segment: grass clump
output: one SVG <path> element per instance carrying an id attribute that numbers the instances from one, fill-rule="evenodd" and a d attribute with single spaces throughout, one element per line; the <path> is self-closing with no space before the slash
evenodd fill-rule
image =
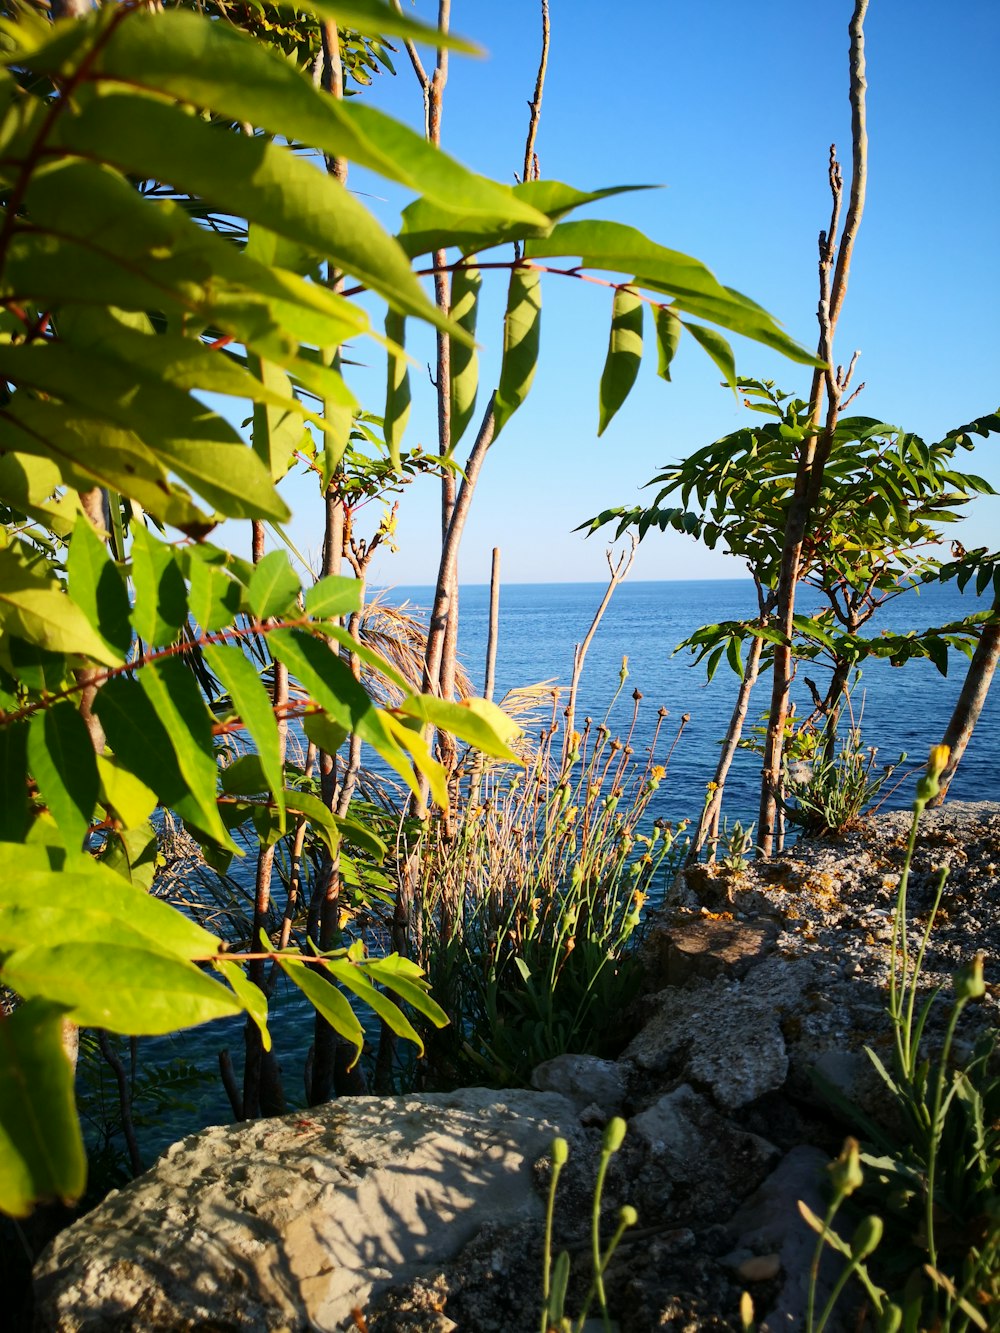
<path id="1" fill-rule="evenodd" d="M 553 752 L 557 728 L 553 719 L 523 771 L 502 767 L 469 773 L 469 794 L 452 829 L 441 820 L 425 830 L 418 852 L 423 925 L 422 959 L 435 996 L 452 1019 L 445 1032 L 428 1034 L 429 1079 L 438 1085 L 485 1078 L 500 1085 L 524 1084 L 536 1064 L 565 1052 L 604 1053 L 613 1048 L 623 1012 L 638 990 L 641 978 L 633 947 L 647 897 L 677 856 L 679 831 L 650 817 L 650 804 L 667 771 L 655 758 L 656 736 L 643 765 L 636 761 L 631 744 L 613 736 L 607 724 L 587 719 L 582 732 L 571 732 L 562 755 Z"/>

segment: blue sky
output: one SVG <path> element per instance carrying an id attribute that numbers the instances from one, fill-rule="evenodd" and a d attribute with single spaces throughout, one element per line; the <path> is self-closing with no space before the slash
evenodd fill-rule
<path id="1" fill-rule="evenodd" d="M 552 46 L 537 148 L 543 175 L 587 189 L 622 183 L 655 183 L 665 188 L 612 200 L 581 213 L 629 222 L 662 244 L 690 253 L 770 310 L 801 343 L 816 344 L 816 237 L 830 215 L 825 165 L 830 142 L 850 158 L 847 56 L 851 0 L 726 0 L 627 0 L 615 7 L 586 0 L 551 0 Z M 1000 4 L 995 0 L 966 0 L 946 8 L 929 0 L 873 0 L 867 22 L 869 192 L 836 348 L 841 361 L 860 348 L 858 376 L 867 386 L 854 408 L 930 438 L 997 407 L 1000 340 L 997 331 L 1000 106 L 994 68 L 1000 48 Z M 544 285 L 541 356 L 534 387 L 487 459 L 463 547 L 461 580 L 470 584 L 487 580 L 491 548 L 500 545 L 506 582 L 602 579 L 605 542 L 571 532 L 577 524 L 608 505 L 635 503 L 657 468 L 742 425 L 747 415 L 699 348 L 682 344 L 671 385 L 657 379 L 651 333 L 636 389 L 601 440 L 597 439 L 597 388 L 607 344 L 610 292 L 555 276 Z M 484 61 L 452 56 L 443 121 L 444 147 L 470 167 L 508 182 L 520 168 L 540 42 L 538 5 L 531 0 L 485 5 L 455 1 L 452 26 L 488 49 Z M 402 496 L 398 555 L 377 560 L 374 583 L 426 583 L 435 578 L 438 513 L 437 484 L 425 478 Z M 634 579 L 739 577 L 743 567 L 680 536 L 649 535 L 642 545 Z M 804 396 L 809 372 L 760 347 L 735 338 L 738 373 L 766 377 Z M 382 76 L 368 95 L 383 110 L 420 125 L 420 91 L 401 49 L 395 78 Z M 483 391 L 496 382 L 505 286 L 501 275 L 484 296 L 479 325 Z M 433 397 L 425 375 L 417 371 L 407 444 L 435 449 Z M 315 495 L 291 481 L 286 490 L 297 512 L 292 532 L 300 546 L 315 554 L 321 541 Z M 983 500 L 959 533 L 967 546 L 997 545 L 1000 500 Z M 383 183 L 355 172 L 350 182 L 393 230 L 400 201 Z M 1000 486 L 999 444 L 985 441 L 961 462 Z M 372 410 L 381 411 L 383 370 L 353 371 L 354 388 Z M 414 337 L 409 348 L 424 363 L 433 351 Z M 438 6 L 419 0 L 413 10 L 430 20 Z"/>

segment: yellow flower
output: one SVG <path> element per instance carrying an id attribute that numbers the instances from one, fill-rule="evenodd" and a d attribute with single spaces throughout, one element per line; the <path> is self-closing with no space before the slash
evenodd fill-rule
<path id="1" fill-rule="evenodd" d="M 709 794 L 711 794 L 718 790 L 718 785 L 715 781 L 711 781 L 706 784 L 706 789 Z"/>
<path id="2" fill-rule="evenodd" d="M 666 774 L 666 768 L 662 765 L 655 765 L 650 772 L 653 779 L 658 781 L 663 779 Z"/>
<path id="3" fill-rule="evenodd" d="M 939 744 L 931 747 L 927 769 L 930 776 L 939 777 L 946 767 L 950 757 L 950 746 Z"/>

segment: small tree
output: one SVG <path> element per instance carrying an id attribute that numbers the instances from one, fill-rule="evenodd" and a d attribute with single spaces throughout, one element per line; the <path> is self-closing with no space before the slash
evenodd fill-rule
<path id="1" fill-rule="evenodd" d="M 973 437 L 1000 429 L 1000 420 L 990 416 L 962 426 L 930 446 L 916 436 L 868 417 L 840 418 L 835 437 L 836 457 L 826 469 L 799 567 L 799 583 L 817 590 L 826 605 L 811 617 L 797 616 L 793 624 L 792 661 L 825 660 L 831 674 L 825 690 L 816 697 L 816 716 L 825 720 L 827 754 L 832 754 L 841 702 L 852 670 L 875 654 L 900 662 L 914 656 L 930 657 L 945 673 L 949 646 L 971 649 L 975 618 L 906 638 L 865 639 L 860 632 L 883 606 L 908 588 L 935 577 L 940 565 L 934 553 L 942 541 L 938 527 L 958 520 L 957 506 L 993 489 L 980 476 L 954 468 L 956 453 L 974 449 Z M 808 404 L 776 390 L 771 381 L 737 380 L 747 408 L 770 419 L 732 433 L 664 470 L 648 484 L 659 488 L 652 506 L 608 509 L 585 525 L 591 532 L 615 522 L 617 537 L 630 530 L 643 537 L 652 529 L 682 532 L 743 560 L 756 584 L 757 614 L 742 621 L 702 627 L 680 646 L 691 648 L 712 679 L 724 657 L 742 681 L 710 792 L 691 850 L 694 856 L 716 836 L 727 775 L 740 742 L 753 686 L 784 641 L 774 625 L 787 512 L 793 502 L 798 449 L 808 427 Z M 664 500 L 678 495 L 681 507 L 665 506 Z"/>

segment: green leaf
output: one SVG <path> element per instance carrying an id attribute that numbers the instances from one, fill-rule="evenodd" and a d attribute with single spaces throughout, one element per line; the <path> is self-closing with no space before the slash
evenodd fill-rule
<path id="1" fill-rule="evenodd" d="M 451 339 L 450 356 L 450 449 L 455 450 L 472 421 L 478 390 L 479 373 L 478 358 L 474 342 L 470 346 Z M 476 332 L 479 297 L 482 284 L 481 274 L 477 268 L 463 266 L 453 272 L 451 282 L 450 316 L 474 341 Z"/>
<path id="2" fill-rule="evenodd" d="M 9 632 L 52 652 L 82 655 L 109 666 L 120 665 L 122 657 L 105 643 L 83 613 L 52 578 L 27 566 L 11 547 L 0 549 L 0 620 Z"/>
<path id="3" fill-rule="evenodd" d="M 136 601 L 132 610 L 132 624 L 137 635 L 150 647 L 169 645 L 177 639 L 180 628 L 187 622 L 187 591 L 183 576 L 170 545 L 153 537 L 142 523 L 136 523 L 132 530 L 131 569 Z"/>
<path id="4" fill-rule="evenodd" d="M 358 580 L 341 576 L 331 575 L 319 580 L 307 590 L 305 598 L 306 611 L 312 617 L 319 620 L 336 619 L 360 610 L 362 597 L 362 586 Z"/>
<path id="5" fill-rule="evenodd" d="M 128 829 L 144 824 L 156 807 L 157 801 L 156 794 L 137 777 L 119 764 L 113 756 L 97 755 L 96 760 L 102 789 L 101 798 L 105 804 L 109 805 Z"/>
<path id="6" fill-rule="evenodd" d="M 289 376 L 277 366 L 251 352 L 248 356 L 248 362 L 255 384 L 246 386 L 254 400 L 252 434 L 252 448 L 276 483 L 287 474 L 294 459 L 295 453 L 309 437 L 306 431 L 304 410 L 294 397 Z M 264 395 L 256 388 L 258 384 L 282 401 L 277 406 L 264 400 Z"/>
<path id="7" fill-rule="evenodd" d="M 735 362 L 732 350 L 727 340 L 715 330 L 699 325 L 689 323 L 685 321 L 683 325 L 708 354 L 722 372 L 727 387 L 735 388 L 736 382 Z"/>
<path id="8" fill-rule="evenodd" d="M 270 485 L 270 476 L 260 460 L 244 446 L 233 425 L 156 371 L 155 356 L 157 337 L 131 339 L 132 348 L 140 347 L 143 355 L 123 360 L 120 346 L 109 356 L 59 340 L 0 348 L 0 374 L 15 383 L 59 397 L 76 412 L 105 421 L 136 436 L 209 501 L 233 516 L 251 517 L 251 511 L 263 510 L 268 518 L 286 518 L 283 504 Z"/>
<path id="9" fill-rule="evenodd" d="M 190 823 L 198 826 L 205 820 L 200 801 L 189 789 L 179 768 L 170 737 L 139 681 L 117 678 L 106 683 L 97 694 L 94 707 L 119 765 L 156 794 L 160 801 Z"/>
<path id="10" fill-rule="evenodd" d="M 346 27 L 351 27 L 369 35 L 398 36 L 434 47 L 441 47 L 468 55 L 481 55 L 481 49 L 473 43 L 454 34 L 441 32 L 438 28 L 407 16 L 381 0 L 308 0 L 307 11 L 329 18 Z"/>
<path id="11" fill-rule="evenodd" d="M 541 302 L 541 274 L 536 268 L 518 267 L 511 272 L 504 324 L 503 359 L 494 409 L 494 439 L 525 399 L 534 377 L 539 349 Z"/>
<path id="12" fill-rule="evenodd" d="M 294 814 L 302 815 L 310 824 L 327 848 L 331 858 L 336 857 L 341 845 L 342 835 L 338 822 L 323 801 L 308 793 L 297 791 L 290 791 L 285 794 L 289 810 Z"/>
<path id="13" fill-rule="evenodd" d="M 99 780 L 93 742 L 83 719 L 71 701 L 62 700 L 34 715 L 29 723 L 27 753 L 29 767 L 37 783 L 41 797 L 53 815 L 68 849 L 80 850 L 89 828 L 99 793 Z"/>
<path id="14" fill-rule="evenodd" d="M 338 988 L 314 969 L 322 964 L 315 964 L 311 968 L 299 959 L 278 955 L 277 961 L 285 973 L 336 1032 L 355 1047 L 355 1057 L 352 1065 L 357 1062 L 363 1049 L 364 1035 L 363 1029 L 349 1002 Z"/>
<path id="15" fill-rule="evenodd" d="M 759 305 L 734 290 L 723 286 L 703 264 L 687 255 L 655 244 L 633 227 L 601 220 L 558 223 L 547 236 L 530 238 L 525 243 L 525 258 L 532 259 L 559 256 L 579 256 L 583 267 L 619 273 L 635 273 L 634 286 L 671 294 L 678 307 L 771 347 L 794 360 L 811 365 L 817 364 L 815 357 L 791 339 Z"/>
<path id="16" fill-rule="evenodd" d="M 120 573 L 110 558 L 106 545 L 102 542 L 85 516 L 81 514 L 77 517 L 67 558 L 68 587 L 71 596 L 112 651 L 124 657 L 131 645 L 132 635 L 128 594 Z"/>
<path id="17" fill-rule="evenodd" d="M 474 698 L 453 702 L 426 695 L 414 695 L 404 700 L 398 707 L 399 712 L 454 733 L 484 753 L 520 765 L 522 761 L 510 747 L 509 742 L 521 734 L 520 729 L 498 706 L 484 699 Z"/>
<path id="18" fill-rule="evenodd" d="M 150 823 L 146 823 L 126 830 L 115 830 L 110 833 L 101 860 L 102 866 L 111 870 L 136 887 L 147 893 L 151 890 L 158 863 L 158 845 L 156 831 Z"/>
<path id="19" fill-rule="evenodd" d="M 0 459 L 0 496 L 6 504 L 41 523 L 56 535 L 64 539 L 71 533 L 79 510 L 79 498 L 71 494 L 52 496 L 61 482 L 60 472 L 51 459 L 7 452 Z"/>
<path id="20" fill-rule="evenodd" d="M 212 733 L 212 719 L 194 677 L 179 658 L 171 657 L 152 662 L 139 673 L 140 686 L 171 741 L 185 790 L 198 807 L 198 817 L 191 822 L 229 850 L 238 854 L 219 816 L 216 800 L 216 765 Z"/>
<path id="21" fill-rule="evenodd" d="M 0 1015 L 0 1211 L 14 1217 L 27 1217 L 35 1203 L 54 1198 L 72 1204 L 82 1195 L 86 1182 L 86 1157 L 74 1101 L 74 1072 L 62 1044 L 63 1008 L 43 1001 L 29 1001 L 7 1016 Z"/>
<path id="22" fill-rule="evenodd" d="M 86 854 L 68 855 L 60 848 L 0 843 L 0 952 L 35 944 L 40 939 L 52 939 L 133 944 L 186 958 L 211 957 L 218 951 L 219 941 L 186 916 L 118 876 Z M 72 881 L 73 893 L 67 893 L 67 883 Z"/>
<path id="23" fill-rule="evenodd" d="M 349 734 L 348 729 L 337 723 L 321 712 L 309 712 L 303 717 L 302 724 L 307 738 L 322 751 L 330 755 L 335 754 Z"/>
<path id="24" fill-rule="evenodd" d="M 393 468 L 400 469 L 400 445 L 410 413 L 411 397 L 408 364 L 405 356 L 394 352 L 392 344 L 403 350 L 405 343 L 405 318 L 391 309 L 386 314 L 385 329 L 386 337 L 390 344 L 387 350 L 387 381 L 384 420 L 384 436 Z"/>
<path id="25" fill-rule="evenodd" d="M 259 1029 L 264 1051 L 270 1051 L 272 1047 L 272 1039 L 267 1025 L 268 1009 L 267 998 L 262 990 L 248 979 L 242 967 L 233 960 L 218 959 L 213 964 L 214 968 L 224 976 L 239 1000 L 242 1007 Z"/>
<path id="26" fill-rule="evenodd" d="M 615 290 L 608 350 L 600 384 L 600 404 L 598 436 L 602 435 L 607 426 L 624 402 L 636 380 L 642 354 L 643 318 L 643 301 L 633 289 L 621 286 Z"/>
<path id="27" fill-rule="evenodd" d="M 239 1012 L 243 1009 L 231 992 L 199 970 L 191 961 L 136 947 L 96 948 L 90 943 L 67 942 L 51 945 L 37 945 L 17 950 L 6 959 L 3 979 L 25 999 L 44 998 L 67 1007 L 70 1019 L 82 1026 L 99 1027 L 129 1035 L 160 1035 Z"/>
<path id="28" fill-rule="evenodd" d="M 248 600 L 254 614 L 260 621 L 296 613 L 300 582 L 291 566 L 287 553 L 282 550 L 275 550 L 264 556 L 256 565 L 248 587 Z"/>
<path id="29" fill-rule="evenodd" d="M 390 712 L 384 718 L 398 744 L 410 754 L 417 769 L 427 780 L 431 798 L 443 809 L 449 809 L 449 800 L 447 774 L 442 764 L 436 760 L 430 746 L 422 733 L 422 728 L 415 726 L 412 720 L 394 717 Z"/>
<path id="30" fill-rule="evenodd" d="M 190 614 L 203 631 L 210 634 L 231 624 L 240 610 L 241 598 L 241 588 L 220 566 L 220 559 L 200 546 L 193 546 L 190 551 L 188 566 L 189 589 L 188 600 Z"/>
<path id="31" fill-rule="evenodd" d="M 103 95 L 90 101 L 77 116 L 61 118 L 58 129 L 62 147 L 109 162 L 122 171 L 155 178 L 200 197 L 223 212 L 240 215 L 330 260 L 400 310 L 427 320 L 448 332 L 456 332 L 425 295 L 403 251 L 362 204 L 338 182 L 311 163 L 268 139 L 226 133 L 170 104 L 127 92 L 104 90 Z"/>
<path id="32" fill-rule="evenodd" d="M 423 1058 L 424 1045 L 418 1033 L 397 1005 L 374 986 L 358 965 L 347 960 L 329 960 L 327 966 L 334 977 L 350 990 L 396 1034 L 416 1045 L 418 1057 Z"/>
<path id="33" fill-rule="evenodd" d="M 59 467 L 63 483 L 82 491 L 98 485 L 136 500 L 151 515 L 192 535 L 203 535 L 215 525 L 191 501 L 189 494 L 167 481 L 165 471 L 149 448 L 132 432 L 120 429 L 106 420 L 85 417 L 55 402 L 27 399 L 24 394 L 17 394 L 0 414 L 0 445 L 51 458 Z"/>
<path id="34" fill-rule="evenodd" d="M 256 669 L 239 648 L 227 645 L 204 645 L 205 661 L 229 693 L 233 706 L 254 743 L 267 786 L 275 800 L 281 832 L 285 828 L 284 779 L 281 742 L 269 695 Z"/>
<path id="35" fill-rule="evenodd" d="M 654 306 L 654 317 L 658 349 L 657 375 L 667 381 L 671 380 L 670 368 L 681 336 L 682 322 L 670 309 L 664 306 Z"/>
<path id="36" fill-rule="evenodd" d="M 383 959 L 365 961 L 365 970 L 373 979 L 393 991 L 439 1028 L 449 1025 L 449 1020 L 447 1015 L 428 993 L 427 984 L 422 978 L 420 970 L 394 953 Z"/>
<path id="37" fill-rule="evenodd" d="M 324 712 L 348 733 L 355 732 L 371 745 L 416 793 L 419 788 L 405 753 L 395 739 L 386 721 L 387 715 L 375 705 L 363 687 L 354 677 L 346 663 L 322 641 L 296 630 L 276 630 L 269 634 L 268 640 L 274 654 L 289 670 Z"/>
<path id="38" fill-rule="evenodd" d="M 0 726 L 0 842 L 20 843 L 25 836 L 28 822 L 27 753 L 28 723 L 19 721 Z"/>
<path id="39" fill-rule="evenodd" d="M 473 215 L 445 200 L 432 201 L 425 197 L 416 200 L 402 212 L 403 225 L 399 235 L 400 242 L 411 257 L 454 246 L 464 256 L 508 242 L 523 240 L 527 235 L 540 234 L 538 227 L 527 227 L 523 219 L 501 216 Z M 521 182 L 512 189 L 513 198 L 529 204 L 553 221 L 582 205 L 631 190 L 651 188 L 646 186 L 625 186 L 585 192 L 553 180 Z"/>

